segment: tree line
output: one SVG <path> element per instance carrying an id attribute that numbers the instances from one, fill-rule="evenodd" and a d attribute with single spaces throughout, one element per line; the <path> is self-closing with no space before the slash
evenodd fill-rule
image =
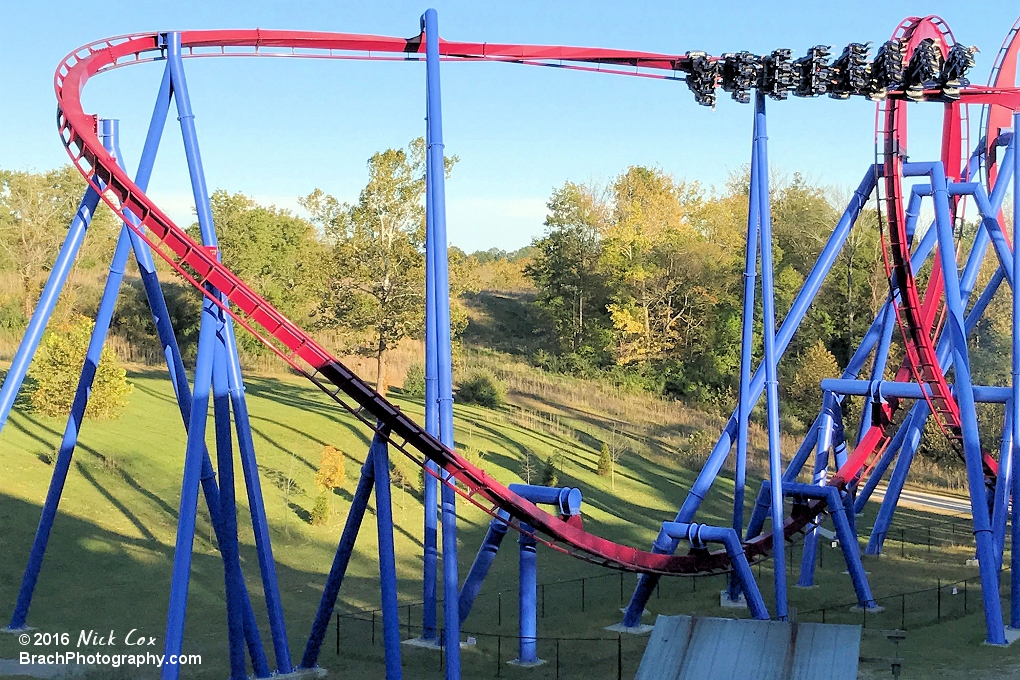
<path id="1" fill-rule="evenodd" d="M 468 254 L 450 246 L 449 254 L 454 337 L 467 327 L 480 291 L 498 291 L 515 316 L 512 330 L 501 329 L 498 346 L 549 370 L 607 380 L 706 407 L 733 407 L 739 363 L 749 172 L 743 167 L 718 188 L 678 179 L 659 168 L 633 166 L 603 184 L 567 181 L 550 194 L 544 233 L 525 248 L 510 253 L 495 249 Z M 317 188 L 300 200 L 307 218 L 223 189 L 212 193 L 211 206 L 224 262 L 297 324 L 313 331 L 329 332 L 341 351 L 359 352 L 375 358 L 377 384 L 387 388 L 387 354 L 405 338 L 421 338 L 424 323 L 425 145 L 420 137 L 402 149 L 386 149 L 367 159 L 368 180 L 355 202 L 345 202 Z M 839 374 L 888 294 L 875 211 L 868 208 L 861 215 L 781 364 L 785 417 L 794 430 L 808 422 L 819 406 L 819 380 Z M 0 171 L 0 333 L 16 339 L 26 322 L 85 186 L 75 169 L 68 166 L 46 173 Z M 772 177 L 772 206 L 777 314 L 784 316 L 840 216 L 850 194 L 793 175 Z M 98 210 L 57 316 L 93 315 L 119 226 L 108 209 Z M 975 374 L 987 383 L 1001 382 L 1009 341 L 1009 303 L 999 294 L 975 334 Z M 162 358 L 141 285 L 130 279 L 117 307 L 112 332 L 142 354 Z M 161 278 L 186 360 L 194 360 L 201 300 L 195 291 L 168 272 Z M 241 333 L 242 349 L 251 356 L 267 350 Z M 986 411 L 985 433 L 994 432 L 996 414 Z M 468 334 L 475 345 L 491 341 L 483 335 Z M 454 173 L 458 158 L 447 158 L 446 173 Z M 981 276 L 987 281 L 995 264 L 989 259 Z M 973 238 L 974 224 L 963 224 L 964 238 Z M 756 354 L 761 355 L 759 315 Z"/>

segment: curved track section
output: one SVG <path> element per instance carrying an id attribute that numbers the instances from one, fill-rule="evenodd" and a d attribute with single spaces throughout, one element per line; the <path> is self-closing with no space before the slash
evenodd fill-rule
<path id="1" fill-rule="evenodd" d="M 332 398 L 420 465 L 431 459 L 451 475 L 450 485 L 462 496 L 492 515 L 501 509 L 510 515 L 510 524 L 522 532 L 521 522 L 534 527 L 536 539 L 561 552 L 612 568 L 645 573 L 672 575 L 727 571 L 730 563 L 724 551 L 669 555 L 643 551 L 596 536 L 539 509 L 448 448 L 386 400 L 248 286 L 209 251 L 179 228 L 140 190 L 103 147 L 96 134 L 96 118 L 83 112 L 80 94 L 92 75 L 121 67 L 165 58 L 157 32 L 112 38 L 84 46 L 67 56 L 54 75 L 60 135 L 74 163 L 89 182 L 98 176 L 103 200 L 187 281 Z M 419 60 L 425 49 L 424 36 L 401 38 L 332 33 L 254 30 L 184 31 L 180 37 L 186 57 L 265 56 L 300 58 Z M 452 42 L 440 40 L 440 52 L 445 59 L 495 61 L 561 67 L 634 76 L 672 78 L 686 61 L 686 56 L 592 48 Z M 784 539 L 803 531 L 824 506 L 815 502 L 799 508 L 784 526 Z M 743 545 L 750 561 L 770 555 L 773 535 L 764 534 Z M 829 482 L 844 487 L 865 466 L 863 458 L 853 465 L 849 461 Z M 961 94 L 980 102 L 997 100 L 1003 94 L 984 88 L 973 88 Z M 226 305 L 208 291 L 210 285 L 226 296 Z"/>
<path id="2" fill-rule="evenodd" d="M 905 349 L 904 361 L 896 375 L 897 382 L 913 380 L 928 387 L 924 394 L 936 423 L 957 451 L 962 455 L 961 422 L 959 408 L 937 359 L 936 341 L 941 323 L 937 320 L 943 312 L 943 273 L 939 257 L 934 258 L 932 271 L 922 300 L 910 264 L 910 239 L 907 233 L 904 213 L 902 165 L 907 156 L 907 128 L 906 101 L 896 98 L 878 103 L 876 119 L 876 146 L 877 164 L 883 168 L 883 178 L 878 183 L 884 261 L 891 288 L 899 294 L 895 312 Z M 943 125 L 942 161 L 949 181 L 959 181 L 966 170 L 966 129 L 965 102 L 947 102 Z M 949 28 L 939 16 L 929 16 L 922 18 L 913 17 L 903 20 L 891 37 L 903 41 L 905 55 L 910 55 L 921 40 L 932 37 L 945 56 L 955 41 Z M 875 425 L 868 430 L 841 471 L 850 479 L 854 470 L 870 469 L 866 462 L 874 461 L 888 445 L 893 435 L 892 427 Z M 998 462 L 985 452 L 983 458 L 986 480 L 993 484 L 998 470 Z M 893 402 L 884 406 L 888 422 L 892 420 L 897 404 Z M 957 218 L 958 205 L 954 201 L 951 205 L 953 220 Z"/>

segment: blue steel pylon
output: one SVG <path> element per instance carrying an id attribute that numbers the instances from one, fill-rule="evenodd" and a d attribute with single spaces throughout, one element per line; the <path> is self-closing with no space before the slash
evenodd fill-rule
<path id="1" fill-rule="evenodd" d="M 191 392 L 148 245 L 124 226 L 117 246 L 70 416 L 54 468 L 54 473 L 9 629 L 24 628 L 66 476 L 77 440 L 91 385 L 107 333 L 130 251 L 134 252 L 189 438 L 172 583 L 165 652 L 178 655 L 181 651 L 198 491 L 202 487 L 224 563 L 232 679 L 246 678 L 245 645 L 256 677 L 271 675 L 238 559 L 235 501 L 233 495 L 233 451 L 229 428 L 233 410 L 274 644 L 278 673 L 290 673 L 292 668 L 275 571 L 234 338 L 229 320 L 216 305 L 205 303 L 194 396 Z M 149 179 L 172 98 L 176 100 L 205 245 L 215 248 L 215 238 L 180 53 L 179 34 L 166 34 L 167 63 L 135 182 L 144 191 Z M 99 195 L 88 189 L 4 385 L 0 405 L 13 402 L 93 213 Z M 218 468 L 221 478 L 230 488 L 220 491 L 204 440 L 210 390 L 214 392 Z M 109 151 L 123 163 L 118 146 L 116 121 L 100 121 Z M 163 667 L 163 678 L 177 678 L 180 666 L 169 664 Z M 11 407 L 3 406 L 4 422 Z"/>

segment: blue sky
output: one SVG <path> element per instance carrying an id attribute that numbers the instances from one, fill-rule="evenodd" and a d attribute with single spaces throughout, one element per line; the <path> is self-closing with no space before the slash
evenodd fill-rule
<path id="1" fill-rule="evenodd" d="M 444 132 L 448 151 L 462 158 L 447 187 L 450 241 L 466 250 L 521 247 L 542 233 L 546 198 L 563 181 L 605 181 L 632 164 L 657 165 L 681 178 L 716 186 L 748 159 L 751 110 L 722 96 L 715 111 L 697 106 L 683 83 L 500 64 L 443 64 Z M 209 187 L 245 192 L 261 202 L 297 210 L 297 198 L 318 187 L 345 200 L 354 200 L 367 177 L 365 161 L 375 151 L 404 144 L 424 131 L 424 68 L 422 64 L 265 59 L 187 60 L 186 65 Z M 850 41 L 884 41 L 905 15 L 942 14 L 961 42 L 982 48 L 972 80 L 983 83 L 1018 7 L 1006 1 L 960 2 L 709 2 L 435 2 L 443 37 L 458 40 L 602 46 L 678 53 L 698 49 L 714 54 L 745 49 L 761 54 L 785 46 L 800 54 L 815 43 L 841 47 Z M 45 170 L 68 160 L 55 131 L 52 77 L 56 65 L 70 50 L 99 38 L 134 32 L 196 28 L 254 27 L 414 35 L 426 2 L 117 1 L 87 4 L 62 1 L 6 3 L 0 21 L 0 168 Z M 824 99 L 777 101 L 769 107 L 770 160 L 777 169 L 836 186 L 856 186 L 873 157 L 874 104 L 860 98 L 841 102 Z M 151 64 L 122 69 L 94 78 L 83 93 L 86 111 L 121 120 L 123 150 L 130 168 L 135 165 L 163 65 Z M 190 224 L 193 207 L 178 129 L 168 124 L 150 191 L 173 219 Z M 940 106 L 912 106 L 911 156 L 918 159 L 937 155 Z"/>

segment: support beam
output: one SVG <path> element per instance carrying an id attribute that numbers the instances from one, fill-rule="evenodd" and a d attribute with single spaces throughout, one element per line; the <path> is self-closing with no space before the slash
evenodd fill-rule
<path id="1" fill-rule="evenodd" d="M 452 448 L 454 444 L 453 425 L 452 366 L 450 324 L 445 198 L 445 164 L 442 119 L 438 20 L 435 9 L 428 9 L 421 19 L 426 39 L 426 72 L 428 141 L 427 146 L 427 200 L 432 202 L 432 254 L 436 319 L 437 363 L 440 439 L 443 444 Z M 458 680 L 460 676 L 460 619 L 458 610 L 459 586 L 457 553 L 455 493 L 451 480 L 441 486 L 443 549 L 444 631 L 445 672 L 447 680 Z"/>

